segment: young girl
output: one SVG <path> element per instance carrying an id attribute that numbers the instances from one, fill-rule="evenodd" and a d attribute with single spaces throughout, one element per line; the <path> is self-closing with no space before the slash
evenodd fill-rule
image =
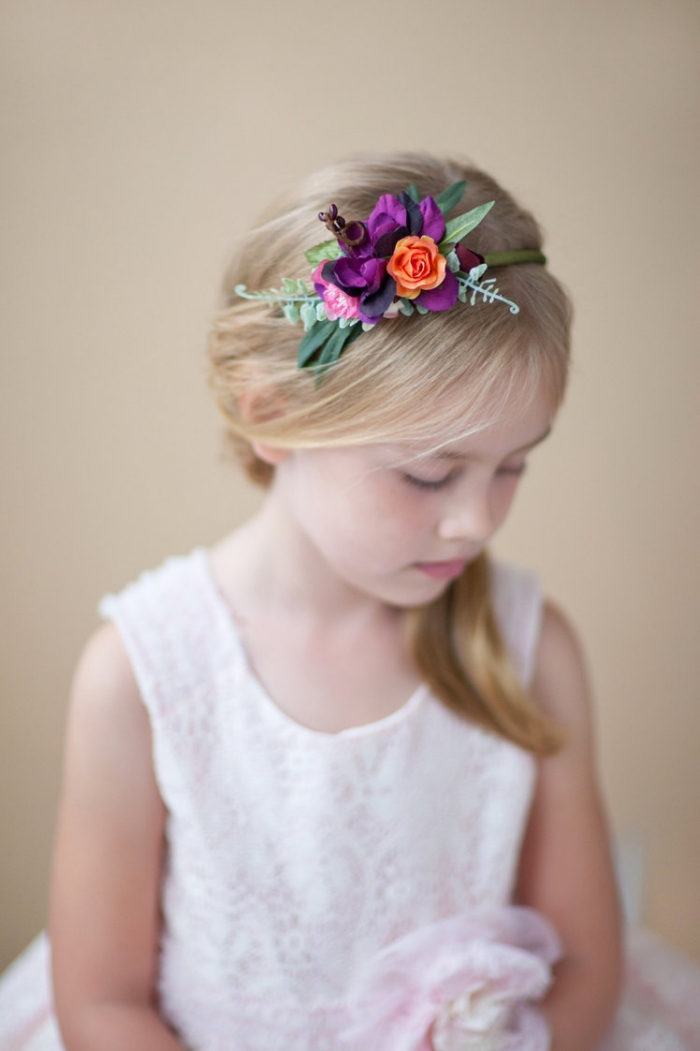
<path id="1" fill-rule="evenodd" d="M 529 455 L 551 432 L 566 384 L 570 314 L 567 298 L 545 264 L 536 221 L 482 171 L 424 156 L 396 154 L 339 164 L 310 178 L 251 232 L 227 280 L 225 305 L 211 336 L 212 381 L 234 453 L 267 494 L 259 514 L 213 547 L 169 560 L 99 605 L 106 622 L 87 644 L 74 680 L 54 864 L 48 940 L 43 934 L 7 974 L 0 989 L 2 1051 L 179 1051 L 593 1051 L 700 1048 L 700 982 L 693 966 L 644 939 L 623 976 L 618 899 L 596 781 L 589 692 L 579 641 L 562 611 L 541 596 L 534 574 L 488 558 L 488 543 L 507 515 Z"/>

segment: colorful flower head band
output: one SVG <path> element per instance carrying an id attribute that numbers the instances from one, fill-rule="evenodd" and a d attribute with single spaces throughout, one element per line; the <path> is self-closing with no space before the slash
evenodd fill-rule
<path id="1" fill-rule="evenodd" d="M 303 322 L 305 333 L 298 350 L 298 367 L 313 369 L 317 377 L 334 362 L 352 341 L 384 319 L 401 315 L 424 314 L 449 310 L 457 301 L 475 303 L 478 296 L 490 304 L 497 300 L 508 305 L 512 314 L 518 314 L 519 306 L 500 295 L 494 278 L 484 278 L 488 266 L 547 262 L 540 251 L 527 249 L 481 256 L 460 243 L 483 219 L 495 202 L 488 202 L 446 222 L 444 217 L 462 197 L 467 182 L 459 180 L 436 198 L 427 196 L 421 199 L 415 185 L 398 195 L 382 194 L 367 220 L 346 222 L 334 204 L 318 216 L 334 237 L 310 248 L 304 255 L 312 269 L 313 292 L 303 280 L 283 279 L 282 288 L 250 293 L 244 284 L 235 286 L 236 295 L 282 305 L 284 314 L 290 323 Z"/>

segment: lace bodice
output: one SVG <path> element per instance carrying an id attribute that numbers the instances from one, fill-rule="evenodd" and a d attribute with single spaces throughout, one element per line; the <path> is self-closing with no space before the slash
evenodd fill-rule
<path id="1" fill-rule="evenodd" d="M 332 1036 L 342 1015 L 344 995 L 361 965 L 382 947 L 421 926 L 466 910 L 507 904 L 512 894 L 517 859 L 535 778 L 535 762 L 527 752 L 452 713 L 422 685 L 401 709 L 377 722 L 331 734 L 306 729 L 281 712 L 251 672 L 234 619 L 214 583 L 204 548 L 171 560 L 100 603 L 100 612 L 115 622 L 124 639 L 152 725 L 155 773 L 168 814 L 160 979 L 161 1009 L 190 1048 L 206 1051 L 307 1051 L 335 1047 Z M 495 614 L 523 684 L 531 678 L 540 622 L 541 596 L 533 575 L 498 562 L 493 566 Z"/>

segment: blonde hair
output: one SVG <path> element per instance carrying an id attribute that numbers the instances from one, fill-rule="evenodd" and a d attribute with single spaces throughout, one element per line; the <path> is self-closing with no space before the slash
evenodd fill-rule
<path id="1" fill-rule="evenodd" d="M 366 219 L 382 193 L 398 194 L 414 183 L 422 196 L 438 196 L 448 185 L 465 178 L 467 188 L 452 215 L 493 199 L 496 205 L 463 243 L 480 254 L 541 247 L 539 225 L 489 175 L 469 165 L 421 154 L 369 155 L 335 164 L 303 180 L 297 191 L 274 206 L 244 240 L 224 280 L 224 308 L 215 319 L 209 341 L 210 381 L 225 422 L 227 446 L 254 482 L 269 486 L 275 469 L 254 454 L 253 440 L 280 447 L 305 448 L 408 440 L 436 445 L 481 428 L 498 417 L 515 392 L 525 406 L 544 385 L 555 410 L 564 398 L 568 364 L 570 304 L 561 286 L 546 268 L 532 263 L 495 269 L 501 293 L 521 308 L 515 316 L 503 304 L 459 303 L 449 311 L 384 320 L 352 343 L 319 384 L 295 363 L 302 327 L 290 325 L 279 308 L 237 297 L 233 289 L 241 282 L 253 291 L 279 286 L 283 278 L 309 278 L 304 251 L 328 236 L 316 215 L 334 202 L 345 219 Z M 407 636 L 416 666 L 437 695 L 450 706 L 534 753 L 552 752 L 561 743 L 561 732 L 526 695 L 519 683 L 498 630 L 491 601 L 488 557 L 484 552 L 432 604 L 406 612 Z"/>

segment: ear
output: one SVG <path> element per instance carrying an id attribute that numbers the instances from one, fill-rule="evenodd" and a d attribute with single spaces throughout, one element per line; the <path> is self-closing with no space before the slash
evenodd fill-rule
<path id="1" fill-rule="evenodd" d="M 276 395 L 271 397 L 269 388 L 265 390 L 250 390 L 243 393 L 239 400 L 241 415 L 246 422 L 259 422 L 273 418 L 280 412 L 278 405 L 279 399 Z M 256 456 L 264 462 L 274 466 L 283 461 L 290 453 L 289 449 L 266 444 L 267 443 L 252 440 L 251 444 Z"/>
<path id="2" fill-rule="evenodd" d="M 251 443 L 256 456 L 263 461 L 274 466 L 278 464 L 288 457 L 291 451 L 291 449 L 272 446 L 260 442 L 254 441 Z"/>

